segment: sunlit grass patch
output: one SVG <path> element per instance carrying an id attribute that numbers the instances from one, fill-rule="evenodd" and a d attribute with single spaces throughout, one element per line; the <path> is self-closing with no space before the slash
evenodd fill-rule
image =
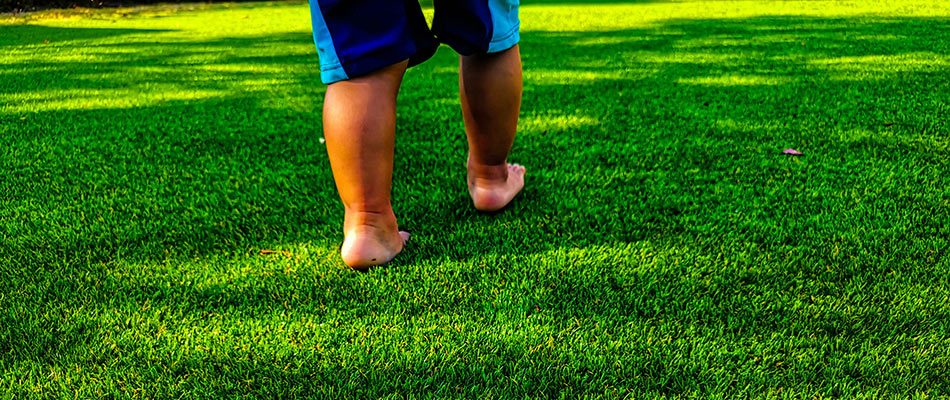
<path id="1" fill-rule="evenodd" d="M 221 90 L 207 90 L 199 89 L 187 91 L 174 90 L 174 85 L 155 84 L 136 88 L 112 89 L 49 90 L 14 96 L 6 95 L 0 96 L 0 101 L 16 105 L 4 107 L 5 112 L 14 113 L 33 113 L 43 111 L 68 110 L 87 110 L 144 107 L 159 105 L 166 102 L 181 101 L 195 101 L 205 99 L 217 98 L 229 95 L 229 93 Z"/>
<path id="2" fill-rule="evenodd" d="M 676 83 L 692 85 L 725 86 L 763 85 L 779 85 L 791 83 L 791 79 L 786 77 L 763 76 L 747 75 L 743 76 L 737 75 L 726 75 L 724 76 L 717 76 L 694 78 L 687 78 L 679 79 Z"/>
<path id="3" fill-rule="evenodd" d="M 567 131 L 587 125 L 594 125 L 600 123 L 597 119 L 580 115 L 539 115 L 535 116 L 524 116 L 519 122 L 519 126 L 524 130 L 529 132 L 540 131 L 547 132 L 548 130 L 555 131 Z"/>
<path id="4" fill-rule="evenodd" d="M 604 68 L 597 71 L 592 71 L 581 68 L 566 70 L 543 70 L 531 69 L 527 70 L 526 75 L 531 81 L 540 85 L 581 85 L 602 80 L 618 80 L 626 78 L 632 73 L 637 71 L 623 70 L 612 70 L 608 68 Z"/>
<path id="5" fill-rule="evenodd" d="M 841 72 L 843 77 L 849 76 L 855 78 L 878 73 L 884 79 L 887 75 L 881 74 L 893 74 L 919 72 L 941 73 L 950 68 L 950 56 L 929 52 L 892 55 L 877 55 L 842 57 L 833 57 L 808 61 L 812 66 Z"/>

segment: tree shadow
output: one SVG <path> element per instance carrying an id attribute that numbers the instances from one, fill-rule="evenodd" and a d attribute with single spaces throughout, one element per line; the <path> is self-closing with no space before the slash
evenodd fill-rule
<path id="1" fill-rule="evenodd" d="M 327 272 L 325 264 L 294 274 L 223 276 L 221 282 L 199 288 L 183 283 L 130 281 L 111 276 L 110 269 L 122 261 L 157 267 L 178 261 L 238 258 L 270 246 L 309 242 L 332 250 L 338 243 L 341 215 L 320 136 L 321 83 L 309 32 L 192 41 L 100 43 L 102 52 L 74 59 L 0 64 L 4 78 L 0 93 L 22 99 L 0 113 L 2 220 L 0 227 L 0 260 L 14 278 L 0 280 L 12 294 L 16 282 L 29 282 L 35 295 L 21 300 L 42 309 L 79 306 L 112 313 L 112 298 L 137 299 L 187 315 L 259 315 L 285 309 L 321 320 L 331 310 L 353 317 L 391 313 L 386 299 L 400 299 L 400 318 L 491 310 L 500 289 L 510 293 L 519 321 L 536 312 L 552 321 L 613 319 L 614 325 L 662 320 L 757 332 L 820 332 L 823 338 L 864 336 L 842 314 L 814 315 L 790 308 L 793 297 L 775 298 L 771 310 L 741 294 L 769 290 L 831 296 L 826 287 L 799 288 L 806 281 L 843 282 L 922 260 L 939 261 L 942 253 L 909 253 L 901 260 L 879 258 L 912 241 L 936 237 L 950 225 L 938 188 L 947 186 L 947 120 L 937 117 L 948 102 L 946 18 L 760 18 L 669 21 L 651 28 L 604 32 L 524 31 L 525 97 L 515 159 L 529 166 L 529 186 L 505 213 L 483 216 L 469 208 L 463 183 L 465 146 L 456 97 L 455 55 L 443 47 L 434 59 L 409 71 L 401 95 L 394 200 L 402 222 L 417 235 L 392 269 L 362 275 Z M 52 353 L 25 349 L 31 359 L 45 360 L 97 335 L 101 327 L 70 319 L 58 336 L 43 335 L 40 344 L 61 343 Z M 47 329 L 30 320 L 14 324 L 7 317 L 3 355 Z M 50 30 L 76 49 L 89 40 L 141 32 L 129 30 Z M 638 270 L 634 244 L 648 251 L 676 250 L 662 267 Z M 0 32 L 6 46 L 30 45 L 47 31 Z M 902 326 L 930 326 L 941 319 L 892 309 Z M 890 213 L 887 202 L 896 200 L 927 206 L 931 215 Z M 867 208 L 845 206 L 854 187 L 881 188 L 862 196 Z M 777 153 L 789 146 L 806 150 L 805 159 L 790 159 Z M 777 259 L 787 270 L 754 270 L 752 266 Z M 910 192 L 902 184 L 924 179 L 932 185 Z M 829 226 L 816 219 L 831 210 L 839 221 Z M 695 381 L 695 371 L 673 370 L 685 382 Z M 443 261 L 451 266 L 431 274 L 424 268 Z M 197 361 L 182 370 L 215 368 Z M 124 46 L 128 52 L 107 53 L 108 46 Z M 529 288 L 505 286 L 505 282 L 525 282 Z M 526 358 L 528 353 L 513 351 L 512 359 Z M 721 261 L 735 269 L 714 270 Z M 866 323 L 876 316 L 851 316 Z M 585 257 L 559 256 L 577 250 Z"/>
<path id="2" fill-rule="evenodd" d="M 884 181 L 866 166 L 849 175 L 840 170 L 840 163 L 871 159 L 898 165 L 911 153 L 918 165 L 937 166 L 947 157 L 946 122 L 936 118 L 947 91 L 921 88 L 933 84 L 946 88 L 947 65 L 929 61 L 949 54 L 941 32 L 933 29 L 947 19 L 764 17 L 738 20 L 672 21 L 652 29 L 605 32 L 525 32 L 523 40 L 526 85 L 521 134 L 515 156 L 531 167 L 531 184 L 510 218 L 504 215 L 490 236 L 462 227 L 459 242 L 486 240 L 484 236 L 507 237 L 504 230 L 522 226 L 509 248 L 542 251 L 563 246 L 594 246 L 609 243 L 677 238 L 709 243 L 711 233 L 714 241 L 752 241 L 766 248 L 789 248 L 815 243 L 826 232 L 813 230 L 808 224 L 794 225 L 825 208 L 819 197 L 804 201 L 805 193 L 830 193 Z M 427 213 L 429 219 L 452 220 L 473 218 L 477 214 L 465 212 L 463 195 L 441 213 Z M 779 154 L 784 147 L 808 146 L 812 154 L 800 161 Z M 910 93 L 922 98 L 912 113 L 901 102 Z M 460 257 L 477 257 L 477 249 Z"/>
<path id="3" fill-rule="evenodd" d="M 83 28 L 57 27 L 29 24 L 18 24 L 16 25 L 0 25 L 0 46 L 52 45 L 79 44 L 74 42 L 79 42 L 133 34 L 142 34 L 164 32 L 169 30 L 112 28 Z"/>
<path id="4" fill-rule="evenodd" d="M 607 32 L 524 32 L 522 41 L 526 79 L 521 134 L 515 156 L 532 167 L 528 188 L 506 213 L 483 217 L 468 207 L 463 182 L 464 141 L 457 112 L 453 55 L 444 47 L 435 59 L 410 71 L 401 98 L 399 163 L 394 194 L 404 222 L 416 231 L 447 233 L 453 242 L 494 244 L 483 246 L 448 246 L 438 236 L 422 237 L 416 256 L 444 254 L 460 261 L 500 247 L 536 254 L 563 246 L 584 247 L 676 236 L 717 223 L 727 215 L 702 212 L 726 208 L 751 213 L 749 222 L 772 228 L 776 222 L 722 191 L 756 192 L 756 182 L 802 168 L 801 163 L 770 156 L 777 148 L 805 141 L 828 155 L 848 150 L 874 151 L 874 145 L 899 149 L 884 160 L 912 151 L 923 164 L 943 159 L 946 149 L 937 151 L 915 131 L 929 132 L 946 124 L 927 116 L 946 92 L 929 91 L 917 112 L 899 112 L 900 104 L 868 114 L 872 99 L 907 92 L 916 85 L 943 85 L 946 65 L 927 65 L 928 57 L 947 55 L 941 29 L 947 19 L 895 18 L 830 19 L 798 17 L 670 21 L 658 27 Z M 19 132 L 30 132 L 34 146 L 7 153 L 8 189 L 23 204 L 43 204 L 60 214 L 59 228 L 26 218 L 34 233 L 5 240 L 50 256 L 84 255 L 96 263 L 116 257 L 165 258 L 170 251 L 192 257 L 286 241 L 335 241 L 338 210 L 319 137 L 320 86 L 310 37 L 302 31 L 263 36 L 180 42 L 136 41 L 102 45 L 135 50 L 112 54 L 106 51 L 75 61 L 55 60 L 1 65 L 0 70 L 30 84 L 0 86 L 0 93 L 28 95 L 16 112 L 6 114 L 5 145 L 24 144 Z M 153 86 L 167 92 L 143 104 L 95 106 L 96 99 L 138 92 Z M 808 133 L 824 126 L 872 132 L 851 142 Z M 130 34 L 131 30 L 52 31 L 75 39 Z M 789 236 L 763 232 L 755 239 L 765 243 L 802 243 Z M 865 75 L 854 75 L 848 65 L 880 65 Z M 87 212 L 108 219 L 109 223 L 82 224 Z M 726 224 L 719 233 L 729 238 L 745 230 Z M 220 53 L 215 60 L 195 66 L 192 58 Z M 51 197 L 50 191 L 18 189 L 37 186 L 70 195 Z M 738 173 L 726 171 L 738 161 L 749 167 Z M 77 233 L 63 238 L 60 229 Z"/>

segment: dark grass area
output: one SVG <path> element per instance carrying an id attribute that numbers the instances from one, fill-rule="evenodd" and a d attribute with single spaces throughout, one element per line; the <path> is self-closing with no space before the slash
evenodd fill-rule
<path id="1" fill-rule="evenodd" d="M 670 15 L 656 24 L 617 30 L 592 30 L 584 18 L 553 30 L 526 28 L 522 36 L 526 81 L 521 130 L 512 159 L 529 167 L 528 187 L 510 209 L 493 216 L 472 211 L 464 187 L 464 140 L 455 89 L 454 55 L 446 48 L 407 75 L 400 103 L 394 202 L 402 225 L 414 234 L 408 249 L 390 266 L 363 275 L 347 270 L 337 258 L 342 216 L 320 138 L 321 87 L 307 30 L 208 36 L 187 33 L 195 21 L 141 24 L 134 18 L 111 27 L 0 25 L 0 47 L 8 53 L 0 64 L 0 249 L 0 391 L 6 395 L 68 397 L 290 396 L 579 397 L 938 397 L 950 395 L 950 325 L 948 146 L 950 9 L 940 16 L 768 16 L 705 18 L 677 16 L 678 9 L 656 4 L 636 12 Z M 559 11 L 540 6 L 523 10 L 523 18 L 565 20 Z M 242 23 L 241 10 L 209 10 L 214 24 Z M 796 158 L 779 154 L 790 146 L 806 154 Z M 606 7 L 619 18 L 632 10 Z M 287 251 L 262 257 L 260 249 Z"/>
<path id="2" fill-rule="evenodd" d="M 159 3 L 164 5 L 197 3 L 202 4 L 225 3 L 240 3 L 243 1 L 202 0 L 134 0 L 130 1 L 114 0 L 0 0 L 0 13 L 4 12 L 13 13 L 30 12 L 62 8 L 124 8 L 145 6 Z M 522 4 L 529 5 L 568 4 L 617 4 L 618 0 L 530 0 Z M 685 0 L 625 0 L 623 3 L 669 2 L 683 1 Z M 433 0 L 418 0 L 423 7 L 433 7 Z M 275 1 L 286 1 L 292 2 L 296 0 L 271 0 Z"/>
<path id="3" fill-rule="evenodd" d="M 160 4 L 164 6 L 188 4 L 241 3 L 242 1 L 200 0 L 133 0 L 129 1 L 121 0 L 0 0 L 0 13 L 8 13 L 15 14 L 62 9 L 99 9 L 126 8 L 146 6 Z M 294 1 L 292 0 L 271 0 L 274 1 Z M 251 1 L 243 1 L 249 3 Z"/>

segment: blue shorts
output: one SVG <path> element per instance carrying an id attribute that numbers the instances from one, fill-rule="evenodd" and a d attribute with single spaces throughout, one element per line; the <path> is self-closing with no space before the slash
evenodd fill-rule
<path id="1" fill-rule="evenodd" d="M 440 43 L 446 43 L 461 55 L 485 54 L 509 49 L 519 41 L 518 0 L 434 0 L 435 13 L 432 27 L 430 31 L 417 0 L 309 0 L 315 41 L 321 66 L 321 79 L 326 84 L 361 76 L 408 59 L 411 66 L 421 63 L 433 55 Z"/>

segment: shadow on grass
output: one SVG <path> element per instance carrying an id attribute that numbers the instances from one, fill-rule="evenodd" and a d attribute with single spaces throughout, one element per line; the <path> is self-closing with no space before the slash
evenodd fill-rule
<path id="1" fill-rule="evenodd" d="M 83 41 L 149 31 L 99 29 L 40 30 L 36 27 L 2 28 L 0 45 L 29 45 L 41 37 L 70 38 L 70 50 L 86 50 L 82 58 L 3 64 L 0 93 L 19 100 L 0 115 L 0 167 L 4 168 L 0 261 L 15 266 L 7 288 L 27 277 L 34 292 L 22 301 L 42 307 L 88 307 L 108 313 L 112 298 L 140 299 L 194 316 L 221 310 L 252 315 L 284 308 L 321 317 L 330 309 L 356 316 L 390 312 L 386 299 L 400 298 L 405 315 L 457 313 L 492 307 L 493 283 L 526 281 L 539 291 L 508 307 L 529 313 L 540 303 L 555 321 L 610 316 L 618 324 L 635 319 L 729 324 L 756 332 L 820 332 L 827 337 L 861 335 L 841 314 L 810 315 L 750 302 L 740 293 L 790 290 L 811 278 L 843 282 L 922 260 L 938 261 L 946 250 L 927 251 L 913 243 L 929 239 L 937 249 L 950 221 L 937 187 L 947 187 L 947 122 L 938 116 L 948 103 L 946 19 L 886 18 L 834 19 L 771 17 L 766 18 L 672 21 L 651 29 L 599 32 L 523 32 L 522 43 L 526 81 L 521 131 L 513 158 L 530 167 L 527 190 L 504 214 L 482 217 L 469 208 L 463 184 L 464 141 L 456 101 L 455 57 L 446 49 L 408 74 L 401 97 L 394 199 L 402 223 L 417 235 L 394 269 L 365 278 L 342 274 L 295 283 L 291 276 L 230 281 L 200 290 L 183 284 L 129 282 L 110 275 L 113 263 L 132 260 L 154 265 L 169 261 L 252 254 L 261 248 L 299 242 L 336 247 L 342 214 L 319 137 L 321 89 L 309 32 L 203 41 L 158 42 L 142 39 L 87 48 Z M 97 328 L 74 321 L 55 331 L 26 320 L 7 329 L 3 357 L 48 360 L 95 336 Z M 371 288 L 363 279 L 386 283 L 386 275 L 440 259 L 468 266 L 423 281 L 446 291 L 412 298 L 415 286 Z M 630 273 L 638 267 L 632 255 L 615 260 L 597 258 L 597 249 L 627 251 L 634 244 L 650 244 L 648 250 L 671 251 L 669 269 Z M 788 266 L 727 280 L 713 265 L 752 265 L 768 261 Z M 553 253 L 591 248 L 590 261 L 559 260 Z M 785 146 L 803 149 L 807 156 L 798 160 L 778 155 Z M 514 260 L 531 262 L 540 269 L 504 271 Z M 905 326 L 934 324 L 923 317 L 904 313 Z M 687 370 L 675 370 L 680 383 L 698 380 Z M 918 205 L 914 210 L 893 210 L 893 202 Z M 37 336 L 44 347 L 19 346 Z M 474 368 L 455 381 L 467 386 Z M 556 265 L 541 268 L 549 255 Z"/>
<path id="2" fill-rule="evenodd" d="M 944 157 L 946 148 L 935 150 L 925 136 L 946 126 L 928 112 L 944 101 L 946 64 L 929 63 L 934 57 L 947 55 L 942 19 L 833 19 L 771 16 L 767 18 L 673 21 L 651 29 L 604 32 L 524 32 L 522 41 L 526 78 L 521 136 L 514 156 L 531 166 L 528 189 L 506 214 L 482 217 L 468 208 L 458 161 L 464 150 L 460 135 L 456 104 L 454 62 L 445 48 L 436 59 L 411 71 L 401 98 L 399 165 L 395 182 L 397 205 L 410 227 L 422 232 L 441 232 L 461 243 L 494 243 L 490 245 L 446 246 L 437 235 L 420 242 L 416 255 L 467 259 L 502 246 L 528 255 L 564 246 L 592 246 L 711 233 L 766 245 L 796 246 L 814 238 L 780 227 L 781 221 L 761 212 L 754 200 L 762 182 L 785 177 L 797 185 L 810 175 L 786 176 L 806 163 L 773 156 L 785 146 L 809 146 L 830 155 L 843 150 L 875 153 L 875 146 L 900 150 L 874 157 L 893 160 L 912 152 L 922 164 Z M 339 212 L 319 136 L 320 85 L 310 37 L 303 32 L 265 36 L 177 42 L 134 41 L 96 46 L 83 60 L 3 64 L 0 72 L 24 84 L 0 86 L 0 93 L 24 96 L 0 140 L 7 145 L 33 144 L 7 153 L 5 168 L 12 172 L 5 189 L 18 199 L 19 213 L 40 201 L 61 218 L 55 225 L 28 217 L 6 230 L 32 225 L 31 231 L 7 240 L 41 254 L 84 255 L 95 263 L 116 257 L 165 258 L 170 252 L 195 256 L 255 248 L 264 243 L 334 239 Z M 13 44 L 38 36 L 90 39 L 135 33 L 131 30 L 26 27 Z M 912 113 L 878 102 L 915 91 L 920 110 Z M 146 100 L 125 102 L 123 91 Z M 82 222 L 91 214 L 102 219 L 97 223 Z"/>
<path id="3" fill-rule="evenodd" d="M 545 5 L 595 5 L 618 4 L 660 3 L 667 2 L 685 1 L 683 0 L 527 0 L 520 2 L 520 6 Z M 434 0 L 419 0 L 420 5 L 423 7 L 430 8 L 434 6 Z"/>
<path id="4" fill-rule="evenodd" d="M 24 24 L 20 25 L 0 25 L 0 46 L 58 45 L 69 42 L 71 46 L 83 46 L 82 41 L 100 39 L 132 34 L 143 34 L 164 32 L 168 30 L 141 29 L 85 28 L 55 27 L 41 25 Z"/>

